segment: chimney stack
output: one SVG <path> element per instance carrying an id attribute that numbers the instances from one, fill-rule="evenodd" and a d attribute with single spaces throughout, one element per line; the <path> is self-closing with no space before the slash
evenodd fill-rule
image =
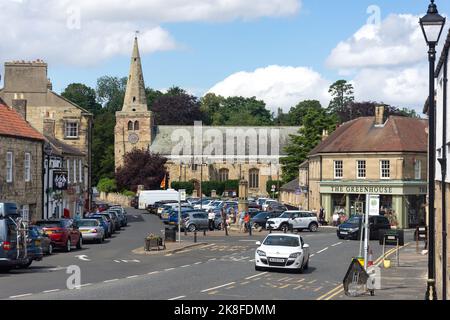
<path id="1" fill-rule="evenodd" d="M 324 128 L 322 135 L 322 141 L 326 140 L 329 136 L 329 134 L 328 130 L 325 130 Z"/>
<path id="2" fill-rule="evenodd" d="M 44 123 L 43 130 L 44 135 L 50 137 L 55 137 L 55 120 L 48 119 L 44 119 Z"/>
<path id="3" fill-rule="evenodd" d="M 375 109 L 375 126 L 383 126 L 384 124 L 384 119 L 385 107 L 383 106 L 377 106 Z"/>
<path id="4" fill-rule="evenodd" d="M 27 120 L 27 100 L 22 98 L 24 97 L 22 95 L 20 99 L 18 99 L 15 95 L 15 99 L 12 100 L 12 108 L 14 108 L 23 118 L 23 119 Z"/>

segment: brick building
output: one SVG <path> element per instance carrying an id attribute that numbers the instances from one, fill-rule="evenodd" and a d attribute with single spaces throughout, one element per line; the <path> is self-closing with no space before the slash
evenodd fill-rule
<path id="1" fill-rule="evenodd" d="M 0 99 L 0 202 L 15 202 L 20 209 L 24 218 L 29 221 L 41 218 L 43 207 L 43 151 L 44 137 L 27 122 L 23 119 L 19 113 L 12 108 L 8 106 Z"/>

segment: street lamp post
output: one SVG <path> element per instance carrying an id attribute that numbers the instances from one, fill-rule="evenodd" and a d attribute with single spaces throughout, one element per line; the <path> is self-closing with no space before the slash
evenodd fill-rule
<path id="1" fill-rule="evenodd" d="M 420 19 L 420 24 L 426 41 L 429 48 L 428 54 L 429 60 L 429 106 L 428 110 L 429 124 L 429 150 L 428 159 L 429 163 L 428 184 L 428 190 L 429 234 L 428 278 L 427 285 L 426 300 L 437 300 L 435 284 L 435 210 L 434 206 L 435 194 L 435 171 L 436 155 L 435 126 L 436 113 L 435 108 L 435 75 L 436 47 L 439 41 L 445 22 L 445 18 L 439 15 L 437 8 L 433 0 L 431 0 L 427 13 L 424 17 Z"/>

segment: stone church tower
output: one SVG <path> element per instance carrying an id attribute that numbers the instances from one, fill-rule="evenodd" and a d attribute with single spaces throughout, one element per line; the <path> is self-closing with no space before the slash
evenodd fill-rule
<path id="1" fill-rule="evenodd" d="M 115 140 L 115 168 L 122 166 L 124 162 L 123 158 L 125 154 L 133 150 L 134 148 L 148 150 L 152 140 L 153 117 L 151 111 L 148 110 L 146 94 L 141 62 L 138 45 L 137 36 L 135 39 L 125 97 L 122 111 L 116 113 Z"/>

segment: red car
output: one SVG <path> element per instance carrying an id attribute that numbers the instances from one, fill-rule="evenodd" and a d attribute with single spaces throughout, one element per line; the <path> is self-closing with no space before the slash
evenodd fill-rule
<path id="1" fill-rule="evenodd" d="M 43 231 L 49 236 L 54 247 L 58 247 L 63 249 L 69 253 L 74 245 L 78 249 L 82 249 L 82 237 L 80 232 L 76 226 L 74 225 L 74 221 L 70 219 L 63 219 L 59 220 L 52 220 L 38 221 L 35 225 L 42 227 Z"/>

